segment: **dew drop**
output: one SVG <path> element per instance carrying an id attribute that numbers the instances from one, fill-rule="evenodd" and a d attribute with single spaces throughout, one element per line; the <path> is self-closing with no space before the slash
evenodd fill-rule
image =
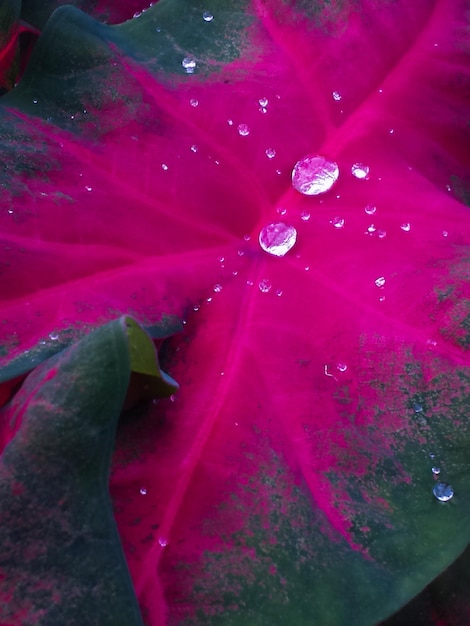
<path id="1" fill-rule="evenodd" d="M 214 284 L 213 290 L 215 293 L 219 293 L 221 292 L 223 288 L 221 284 L 216 284 L 215 286 Z"/>
<path id="2" fill-rule="evenodd" d="M 277 175 L 281 175 L 282 173 L 283 172 L 279 169 L 276 169 L 276 173 Z"/>
<path id="3" fill-rule="evenodd" d="M 262 228 L 259 235 L 259 244 L 264 251 L 274 256 L 280 257 L 285 256 L 290 249 L 295 245 L 297 237 L 297 230 L 292 226 L 281 222 L 268 224 Z"/>
<path id="4" fill-rule="evenodd" d="M 202 16 L 204 21 L 206 22 L 210 22 L 213 21 L 214 17 L 212 13 L 208 11 L 205 11 Z"/>
<path id="5" fill-rule="evenodd" d="M 247 286 L 253 286 L 254 282 L 251 280 L 247 280 L 246 282 Z"/>
<path id="6" fill-rule="evenodd" d="M 336 101 L 340 101 L 342 100 L 342 96 L 340 92 L 338 91 L 333 91 L 332 94 L 333 99 Z"/>
<path id="7" fill-rule="evenodd" d="M 377 234 L 380 239 L 382 239 L 386 237 L 386 231 L 381 229 L 377 231 Z"/>
<path id="8" fill-rule="evenodd" d="M 224 263 L 225 259 L 225 257 L 223 256 L 219 256 L 218 258 L 218 262 L 220 263 Z"/>
<path id="9" fill-rule="evenodd" d="M 275 292 L 275 295 L 279 297 L 281 297 L 283 295 L 283 291 L 281 289 L 277 289 Z"/>
<path id="10" fill-rule="evenodd" d="M 161 166 L 162 170 L 167 171 L 169 168 L 167 164 L 164 163 L 163 162 Z"/>
<path id="11" fill-rule="evenodd" d="M 142 495 L 146 495 L 147 493 L 147 489 L 145 487 L 141 487 L 140 490 L 140 494 Z"/>
<path id="12" fill-rule="evenodd" d="M 273 148 L 267 148 L 265 152 L 266 156 L 270 159 L 272 159 L 274 158 L 276 154 L 276 150 Z"/>
<path id="13" fill-rule="evenodd" d="M 351 168 L 351 172 L 353 176 L 354 176 L 358 179 L 365 179 L 368 177 L 370 170 L 369 166 L 366 165 L 358 162 L 359 163 L 354 163 Z"/>
<path id="14" fill-rule="evenodd" d="M 345 222 L 344 218 L 337 216 L 336 215 L 330 223 L 331 223 L 335 228 L 340 229 L 344 227 Z"/>
<path id="15" fill-rule="evenodd" d="M 276 211 L 279 215 L 283 216 L 287 213 L 287 209 L 286 209 L 283 207 L 278 207 L 276 210 Z"/>
<path id="16" fill-rule="evenodd" d="M 85 186 L 86 191 L 91 192 L 93 189 L 91 186 Z"/>
<path id="17" fill-rule="evenodd" d="M 190 98 L 190 105 L 195 108 L 196 107 L 199 105 L 199 101 L 196 99 L 192 98 L 191 100 Z"/>
<path id="18" fill-rule="evenodd" d="M 309 221 L 311 216 L 309 212 L 307 211 L 302 211 L 300 215 L 302 221 L 306 222 Z"/>
<path id="19" fill-rule="evenodd" d="M 271 290 L 272 286 L 271 282 L 267 278 L 263 278 L 259 283 L 258 285 L 259 289 L 262 293 L 267 293 Z"/>
<path id="20" fill-rule="evenodd" d="M 439 475 L 441 471 L 441 468 L 437 466 L 433 466 L 435 467 L 432 467 L 432 473 L 435 475 Z"/>
<path id="21" fill-rule="evenodd" d="M 138 11 L 133 14 L 133 18 L 138 18 L 142 15 L 142 11 Z"/>
<path id="22" fill-rule="evenodd" d="M 49 334 L 49 338 L 53 341 L 57 341 L 59 338 L 59 334 L 56 332 L 52 332 Z"/>
<path id="23" fill-rule="evenodd" d="M 417 413 L 422 413 L 423 411 L 424 410 L 422 405 L 418 403 L 414 405 L 413 408 L 416 414 Z"/>
<path id="24" fill-rule="evenodd" d="M 249 234 L 245 234 L 243 237 L 244 240 L 246 241 L 250 241 L 251 237 Z"/>
<path id="25" fill-rule="evenodd" d="M 162 537 L 161 536 L 158 540 L 159 545 L 162 547 L 166 547 L 168 544 L 168 540 L 166 538 Z"/>
<path id="26" fill-rule="evenodd" d="M 408 232 L 410 231 L 411 227 L 410 223 L 402 223 L 400 227 L 403 231 Z"/>
<path id="27" fill-rule="evenodd" d="M 337 366 L 338 371 L 343 372 L 345 372 L 346 371 L 348 367 L 347 364 L 343 363 L 338 363 Z"/>
<path id="28" fill-rule="evenodd" d="M 443 230 L 442 233 L 443 237 L 447 238 L 449 233 L 447 232 L 449 231 Z"/>
<path id="29" fill-rule="evenodd" d="M 34 105 L 38 104 L 38 99 L 36 98 L 35 97 L 32 101 Z"/>
<path id="30" fill-rule="evenodd" d="M 187 74 L 193 74 L 196 68 L 196 62 L 194 58 L 189 56 L 183 59 L 181 63 Z"/>
<path id="31" fill-rule="evenodd" d="M 264 97 L 263 97 L 258 100 L 260 106 L 263 107 L 267 107 L 269 100 L 268 102 L 268 98 Z"/>
<path id="32" fill-rule="evenodd" d="M 195 312 L 199 311 L 199 307 L 200 309 L 199 305 L 195 305 L 194 304 L 193 309 Z"/>
<path id="33" fill-rule="evenodd" d="M 7 211 L 10 215 L 14 213 L 14 210 L 12 209 L 8 209 Z"/>
<path id="34" fill-rule="evenodd" d="M 227 122 L 229 126 L 233 126 L 234 123 L 232 119 L 228 119 Z"/>
<path id="35" fill-rule="evenodd" d="M 365 206 L 364 210 L 366 214 L 371 215 L 376 213 L 377 207 L 369 204 Z"/>
<path id="36" fill-rule="evenodd" d="M 380 288 L 384 286 L 386 281 L 385 277 L 381 276 L 375 280 L 375 285 Z"/>
<path id="37" fill-rule="evenodd" d="M 196 153 L 198 150 L 197 144 L 196 146 L 195 144 L 190 147 L 192 148 L 190 148 L 193 153 Z"/>
<path id="38" fill-rule="evenodd" d="M 367 227 L 367 231 L 369 234 L 373 234 L 376 230 L 376 228 L 374 224 L 370 224 L 368 228 Z"/>
<path id="39" fill-rule="evenodd" d="M 264 114 L 268 113 L 267 112 L 267 108 L 265 107 L 259 107 L 259 111 Z"/>
<path id="40" fill-rule="evenodd" d="M 320 155 L 309 154 L 298 161 L 295 165 L 292 172 L 292 185 L 296 190 L 305 195 L 317 195 L 329 191 L 339 177 L 339 168 L 336 162 L 330 160 Z"/>
<path id="41" fill-rule="evenodd" d="M 248 125 L 243 123 L 238 125 L 238 131 L 239 135 L 243 136 L 247 136 L 250 134 L 250 130 Z"/>
<path id="42" fill-rule="evenodd" d="M 433 490 L 433 494 L 438 500 L 442 502 L 446 502 L 450 500 L 454 495 L 454 491 L 451 485 L 445 483 L 439 482 L 434 485 Z"/>
<path id="43" fill-rule="evenodd" d="M 244 251 L 240 249 L 240 250 L 237 251 L 238 256 L 242 257 L 242 255 L 243 257 L 245 253 Z"/>
<path id="44" fill-rule="evenodd" d="M 307 264 L 304 268 L 305 271 L 309 271 L 310 270 L 310 266 L 308 265 Z"/>
<path id="45" fill-rule="evenodd" d="M 393 135 L 395 131 L 393 128 L 390 128 L 388 131 L 390 135 Z"/>

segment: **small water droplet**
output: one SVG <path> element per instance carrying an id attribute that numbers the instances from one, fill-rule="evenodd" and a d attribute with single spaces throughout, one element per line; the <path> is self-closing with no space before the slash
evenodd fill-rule
<path id="1" fill-rule="evenodd" d="M 452 190 L 452 188 L 450 184 L 447 184 L 446 186 L 446 190 L 449 192 L 453 191 Z"/>
<path id="2" fill-rule="evenodd" d="M 297 237 L 297 230 L 292 226 L 281 222 L 268 224 L 262 228 L 259 235 L 259 244 L 264 251 L 274 256 L 281 257 L 287 254 L 288 251 L 295 245 Z"/>
<path id="3" fill-rule="evenodd" d="M 205 22 L 209 22 L 213 21 L 214 17 L 212 13 L 208 11 L 204 11 L 203 15 L 203 19 Z"/>
<path id="4" fill-rule="evenodd" d="M 278 207 L 276 210 L 276 211 L 279 215 L 283 216 L 287 213 L 287 209 L 283 207 Z"/>
<path id="5" fill-rule="evenodd" d="M 192 152 L 195 153 L 199 150 L 198 149 L 197 145 L 193 144 L 190 149 L 191 149 Z"/>
<path id="6" fill-rule="evenodd" d="M 434 485 L 433 490 L 433 494 L 438 500 L 442 502 L 446 502 L 450 500 L 454 495 L 454 491 L 451 485 L 445 483 L 439 482 Z"/>
<path id="7" fill-rule="evenodd" d="M 191 99 L 190 100 L 190 105 L 195 108 L 196 107 L 199 105 L 199 101 L 197 99 L 193 98 Z"/>
<path id="8" fill-rule="evenodd" d="M 263 278 L 259 283 L 258 285 L 259 289 L 262 293 L 267 293 L 271 290 L 272 286 L 271 282 L 267 278 Z"/>
<path id="9" fill-rule="evenodd" d="M 56 332 L 52 332 L 49 334 L 49 338 L 53 341 L 57 341 L 59 338 L 59 334 Z"/>
<path id="10" fill-rule="evenodd" d="M 346 371 L 348 367 L 347 364 L 343 363 L 338 363 L 337 366 L 338 371 L 343 372 L 345 372 Z"/>
<path id="11" fill-rule="evenodd" d="M 409 232 L 411 228 L 411 224 L 409 223 L 402 223 L 400 227 L 403 231 L 408 232 Z"/>
<path id="12" fill-rule="evenodd" d="M 166 538 L 160 537 L 158 540 L 159 545 L 162 547 L 166 547 L 168 544 L 168 540 Z"/>
<path id="13" fill-rule="evenodd" d="M 156 27 L 155 30 L 158 34 L 159 33 L 161 32 L 161 27 Z"/>
<path id="14" fill-rule="evenodd" d="M 247 286 L 253 286 L 254 282 L 251 280 L 247 280 L 246 282 Z"/>
<path id="15" fill-rule="evenodd" d="M 215 293 L 219 293 L 221 292 L 223 288 L 221 284 L 216 284 L 215 286 L 214 284 L 213 290 Z"/>
<path id="16" fill-rule="evenodd" d="M 365 206 L 364 210 L 366 214 L 371 215 L 376 213 L 377 207 L 369 204 Z"/>
<path id="17" fill-rule="evenodd" d="M 443 237 L 448 237 L 448 233 L 449 235 L 448 231 L 444 230 L 442 232 Z"/>
<path id="18" fill-rule="evenodd" d="M 302 211 L 300 215 L 302 221 L 307 222 L 305 221 L 309 221 L 311 216 L 309 212 L 307 211 Z"/>
<path id="19" fill-rule="evenodd" d="M 298 161 L 295 165 L 292 172 L 292 185 L 296 190 L 305 195 L 317 195 L 329 191 L 339 177 L 339 168 L 336 162 L 330 160 L 323 156 L 319 155 L 309 154 Z"/>
<path id="20" fill-rule="evenodd" d="M 393 135 L 395 131 L 393 128 L 391 128 L 388 130 L 389 134 Z"/>
<path id="21" fill-rule="evenodd" d="M 305 271 L 309 271 L 310 270 L 310 266 L 308 265 L 307 264 L 304 268 Z"/>
<path id="22" fill-rule="evenodd" d="M 281 297 L 283 295 L 283 291 L 281 289 L 277 289 L 275 292 L 275 295 L 279 297 Z"/>
<path id="23" fill-rule="evenodd" d="M 142 15 L 142 11 L 138 11 L 133 14 L 133 18 L 138 18 Z"/>
<path id="24" fill-rule="evenodd" d="M 163 163 L 161 166 L 162 170 L 167 171 L 169 168 L 167 164 Z"/>
<path id="25" fill-rule="evenodd" d="M 340 92 L 338 91 L 333 91 L 332 94 L 333 99 L 336 101 L 340 101 L 342 100 L 342 96 Z"/>
<path id="26" fill-rule="evenodd" d="M 91 192 L 93 189 L 91 186 L 85 186 L 86 191 Z"/>
<path id="27" fill-rule="evenodd" d="M 189 56 L 183 59 L 181 63 L 187 74 L 193 74 L 196 68 L 196 61 L 193 57 Z"/>
<path id="28" fill-rule="evenodd" d="M 258 100 L 260 106 L 263 107 L 267 107 L 268 103 L 269 102 L 267 97 L 263 97 Z"/>
<path id="29" fill-rule="evenodd" d="M 385 300 L 385 296 L 380 296 L 379 298 L 379 302 L 384 302 Z"/>
<path id="30" fill-rule="evenodd" d="M 422 405 L 418 403 L 414 404 L 413 408 L 416 414 L 417 413 L 422 413 L 423 411 L 424 410 Z"/>
<path id="31" fill-rule="evenodd" d="M 251 237 L 249 234 L 245 234 L 243 237 L 244 240 L 246 241 L 250 241 Z"/>
<path id="32" fill-rule="evenodd" d="M 200 309 L 199 305 L 195 305 L 194 304 L 193 309 L 195 312 L 199 311 L 199 307 Z"/>
<path id="33" fill-rule="evenodd" d="M 239 135 L 244 136 L 248 136 L 250 133 L 249 125 L 242 123 L 238 125 L 238 131 Z"/>
<path id="34" fill-rule="evenodd" d="M 207 297 L 206 300 L 207 303 L 211 303 L 212 301 L 212 297 Z"/>
<path id="35" fill-rule="evenodd" d="M 441 468 L 437 466 L 433 466 L 435 467 L 432 467 L 432 473 L 435 475 L 439 475 L 441 471 Z"/>
<path id="36" fill-rule="evenodd" d="M 265 152 L 266 156 L 270 159 L 272 159 L 274 158 L 276 154 L 276 150 L 273 148 L 267 148 Z"/>
<path id="37" fill-rule="evenodd" d="M 223 263 L 225 261 L 225 257 L 223 256 L 219 256 L 218 259 L 219 263 Z"/>
<path id="38" fill-rule="evenodd" d="M 344 227 L 345 222 L 344 218 L 337 216 L 336 215 L 330 223 L 331 223 L 335 228 L 340 229 Z"/>
<path id="39" fill-rule="evenodd" d="M 10 208 L 10 209 L 7 210 L 8 214 L 10 214 L 10 215 L 14 213 L 14 210 Z"/>
<path id="40" fill-rule="evenodd" d="M 268 113 L 267 112 L 267 108 L 265 107 L 259 107 L 259 111 L 264 114 Z"/>
<path id="41" fill-rule="evenodd" d="M 146 495 L 147 493 L 147 489 L 145 487 L 141 487 L 140 490 L 139 489 L 141 495 Z"/>
<path id="42" fill-rule="evenodd" d="M 38 104 L 38 99 L 36 98 L 35 97 L 32 101 L 34 105 Z"/>
<path id="43" fill-rule="evenodd" d="M 276 173 L 277 175 L 281 175 L 282 173 L 283 172 L 279 169 L 276 169 Z"/>
<path id="44" fill-rule="evenodd" d="M 366 165 L 358 162 L 359 163 L 354 163 L 351 168 L 351 172 L 353 176 L 354 176 L 358 179 L 365 179 L 368 177 L 370 170 L 369 166 Z"/>
<path id="45" fill-rule="evenodd" d="M 386 281 L 385 277 L 381 276 L 375 280 L 375 285 L 380 288 L 384 286 Z"/>
<path id="46" fill-rule="evenodd" d="M 367 231 L 369 234 L 373 234 L 376 230 L 376 228 L 374 224 L 370 224 L 367 229 Z"/>
<path id="47" fill-rule="evenodd" d="M 377 232 L 378 237 L 381 239 L 385 238 L 387 233 L 386 232 L 385 230 L 379 229 Z"/>
<path id="48" fill-rule="evenodd" d="M 232 119 L 228 119 L 227 122 L 229 126 L 232 126 L 234 123 Z"/>
<path id="49" fill-rule="evenodd" d="M 237 251 L 238 256 L 242 257 L 242 255 L 243 257 L 245 253 L 244 251 L 240 249 L 240 250 Z"/>

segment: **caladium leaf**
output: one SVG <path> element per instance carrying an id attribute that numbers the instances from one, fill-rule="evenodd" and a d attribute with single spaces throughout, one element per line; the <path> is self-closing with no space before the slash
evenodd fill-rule
<path id="1" fill-rule="evenodd" d="M 393 614 L 427 585 L 462 553 L 469 540 L 470 488 L 468 453 L 469 346 L 468 221 L 469 174 L 468 145 L 469 48 L 465 2 L 314 2 L 274 0 L 229 0 L 225 3 L 162 0 L 136 20 L 111 28 L 68 6 L 57 10 L 48 23 L 22 82 L 3 101 L 4 168 L 0 175 L 4 191 L 1 329 L 5 364 L 38 345 L 52 331 L 73 336 L 84 324 L 93 326 L 128 311 L 147 326 L 166 314 L 186 318 L 184 338 L 173 339 L 166 351 L 168 368 L 181 384 L 181 393 L 150 411 L 124 423 L 118 434 L 111 486 L 122 542 L 147 624 L 372 624 Z M 338 164 L 340 178 L 328 192 L 308 197 L 292 187 L 291 172 L 298 161 L 313 153 Z M 259 246 L 258 237 L 279 225 L 297 236 L 289 252 L 279 259 Z"/>
<path id="2" fill-rule="evenodd" d="M 9 430 L 15 434 L 2 453 L 0 464 L 0 544 L 0 619 L 2 624 L 16 625 L 63 624 L 138 625 L 142 622 L 114 519 L 108 489 L 109 470 L 117 422 L 126 393 L 133 365 L 134 346 L 137 340 L 145 351 L 154 349 L 151 341 L 131 318 L 122 318 L 99 329 L 76 344 L 42 364 L 28 377 L 10 405 L 0 412 L 4 431 Z"/>

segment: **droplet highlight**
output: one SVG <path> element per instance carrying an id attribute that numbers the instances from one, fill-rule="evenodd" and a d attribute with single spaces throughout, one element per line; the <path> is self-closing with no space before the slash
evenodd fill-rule
<path id="1" fill-rule="evenodd" d="M 433 486 L 433 495 L 441 502 L 446 502 L 450 500 L 454 495 L 454 491 L 451 485 L 447 483 L 440 482 Z"/>
<path id="2" fill-rule="evenodd" d="M 321 155 L 317 155 L 309 154 L 298 161 L 295 165 L 292 172 L 292 185 L 296 190 L 305 195 L 317 195 L 330 190 L 339 177 L 339 168 L 337 163 Z"/>
<path id="3" fill-rule="evenodd" d="M 295 244 L 297 239 L 297 232 L 295 227 L 282 222 L 268 224 L 262 228 L 259 235 L 259 243 L 262 249 L 269 254 L 279 257 L 285 256 L 292 248 Z"/>

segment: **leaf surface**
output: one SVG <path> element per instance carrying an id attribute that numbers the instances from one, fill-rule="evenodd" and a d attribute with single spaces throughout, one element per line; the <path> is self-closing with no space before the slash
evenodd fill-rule
<path id="1" fill-rule="evenodd" d="M 5 364 L 46 342 L 51 331 L 70 335 L 127 312 L 148 326 L 164 315 L 180 315 L 186 323 L 184 336 L 170 341 L 165 364 L 181 385 L 181 393 L 120 428 L 113 467 L 112 492 L 120 534 L 147 625 L 373 624 L 392 615 L 461 555 L 469 540 L 470 486 L 468 455 L 469 235 L 469 68 L 468 14 L 465 1 L 329 2 L 270 0 L 211 2 L 161 1 L 139 18 L 111 28 L 70 7 L 59 8 L 48 22 L 21 84 L 2 100 L 4 210 L 0 217 L 3 248 L 1 326 Z M 307 197 L 292 189 L 291 173 L 296 161 L 313 152 L 337 161 L 341 173 L 335 186 L 323 195 Z M 257 243 L 261 228 L 281 220 L 297 229 L 297 244 L 281 259 L 265 253 Z M 432 491 L 438 482 L 450 483 L 456 495 L 447 503 L 438 502 Z M 371 169 L 364 180 L 351 175 L 355 162 Z"/>

